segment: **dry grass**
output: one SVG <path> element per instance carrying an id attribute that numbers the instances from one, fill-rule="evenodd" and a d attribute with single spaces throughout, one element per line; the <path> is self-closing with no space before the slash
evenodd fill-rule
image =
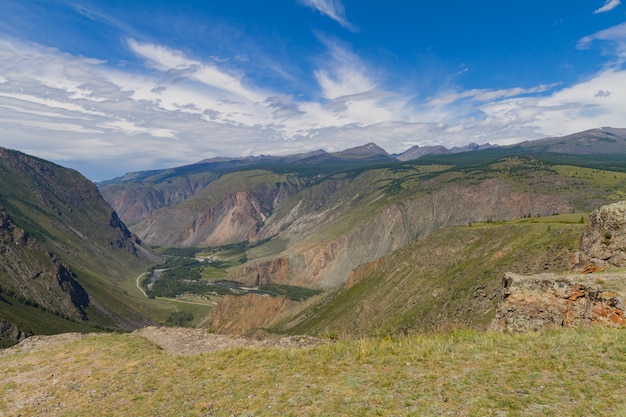
<path id="1" fill-rule="evenodd" d="M 623 382 L 626 371 L 626 330 L 587 328 L 512 335 L 459 330 L 448 334 L 409 336 L 400 338 L 344 341 L 308 349 L 259 349 L 241 348 L 186 357 L 169 355 L 150 342 L 136 335 L 97 335 L 29 351 L 8 351 L 0 356 L 0 415 L 95 416 L 262 416 L 278 415 L 299 416 L 325 415 L 366 416 L 372 415 L 415 416 L 451 415 L 456 416 L 621 416 L 626 414 L 626 389 Z"/>

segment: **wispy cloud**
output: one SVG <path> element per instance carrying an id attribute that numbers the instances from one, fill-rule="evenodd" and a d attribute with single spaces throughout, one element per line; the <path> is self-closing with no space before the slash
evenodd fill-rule
<path id="1" fill-rule="evenodd" d="M 621 2 L 620 0 L 606 0 L 604 6 L 601 7 L 594 11 L 595 14 L 607 12 L 612 10 L 619 6 Z"/>
<path id="2" fill-rule="evenodd" d="M 113 66 L 104 61 L 69 54 L 35 44 L 0 39 L 0 144 L 46 158 L 80 170 L 92 179 L 105 179 L 125 172 L 179 165 L 214 156 L 235 156 L 255 154 L 286 154 L 322 148 L 333 151 L 374 141 L 390 152 L 400 152 L 413 145 L 461 146 L 471 142 L 504 144 L 546 136 L 566 134 L 599 126 L 623 126 L 626 106 L 626 71 L 614 64 L 574 85 L 564 86 L 554 84 L 502 89 L 448 90 L 428 99 L 420 99 L 389 88 L 388 74 L 356 54 L 348 45 L 328 37 L 318 36 L 327 52 L 317 60 L 310 74 L 318 87 L 303 97 L 275 86 L 276 91 L 261 87 L 245 76 L 245 66 L 229 67 L 229 62 L 192 58 L 177 50 L 157 44 L 128 40 L 125 45 L 140 61 L 130 69 Z M 590 47 L 595 41 L 622 42 L 626 37 L 625 24 L 582 38 L 579 47 Z"/>
<path id="3" fill-rule="evenodd" d="M 447 105 L 463 99 L 468 99 L 477 102 L 495 101 L 513 97 L 542 93 L 555 87 L 559 84 L 552 84 L 548 85 L 541 85 L 525 89 L 517 87 L 515 88 L 495 90 L 483 89 L 473 89 L 457 93 L 443 94 L 429 100 L 426 104 L 436 106 Z"/>
<path id="4" fill-rule="evenodd" d="M 314 71 L 315 76 L 320 86 L 325 98 L 334 99 L 343 96 L 353 95 L 371 91 L 376 87 L 376 83 L 372 79 L 367 73 L 367 65 L 359 57 L 337 41 L 328 37 L 319 35 L 318 37 L 326 47 L 328 51 L 328 58 L 320 68 Z"/>
<path id="5" fill-rule="evenodd" d="M 616 56 L 620 62 L 626 59 L 626 23 L 623 23 L 609 28 L 584 37 L 579 40 L 577 44 L 577 49 L 589 49 L 595 41 L 604 43 L 604 54 L 609 55 Z"/>
<path id="6" fill-rule="evenodd" d="M 187 58 L 182 52 L 149 43 L 140 43 L 130 38 L 127 42 L 131 50 L 146 59 L 148 64 L 164 72 L 166 77 L 177 79 L 192 78 L 207 85 L 220 90 L 236 97 L 254 102 L 261 101 L 265 98 L 264 95 L 245 87 L 242 83 L 242 76 L 230 73 L 226 71 L 218 69 L 216 66 Z"/>
<path id="7" fill-rule="evenodd" d="M 352 31 L 356 31 L 356 27 L 347 20 L 344 7 L 341 0 L 298 0 L 300 4 L 314 9 L 336 21 L 343 27 Z"/>

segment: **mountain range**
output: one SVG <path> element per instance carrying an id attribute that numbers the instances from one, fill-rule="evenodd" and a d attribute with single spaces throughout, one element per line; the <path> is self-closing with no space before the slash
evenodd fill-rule
<path id="1" fill-rule="evenodd" d="M 573 250 L 581 230 L 580 217 L 603 204 L 626 199 L 626 129 L 602 128 L 559 138 L 550 138 L 509 146 L 471 145 L 465 148 L 415 147 L 393 156 L 373 143 L 339 152 L 316 151 L 294 155 L 207 159 L 182 167 L 133 173 L 94 185 L 75 171 L 12 150 L 0 149 L 0 255 L 0 329 L 12 340 L 29 334 L 100 328 L 130 329 L 164 320 L 163 300 L 148 300 L 139 288 L 139 275 L 161 260 L 154 252 L 167 253 L 168 247 L 190 255 L 231 251 L 236 259 L 219 271 L 226 278 L 246 286 L 278 285 L 325 290 L 305 301 L 284 301 L 256 294 L 223 298 L 203 324 L 219 331 L 244 331 L 258 326 L 275 331 L 320 333 L 335 330 L 369 333 L 406 331 L 455 323 L 483 327 L 493 313 L 498 280 L 506 268 L 522 273 L 565 269 L 568 250 Z M 253 327 L 248 320 L 254 314 L 257 320 Z"/>

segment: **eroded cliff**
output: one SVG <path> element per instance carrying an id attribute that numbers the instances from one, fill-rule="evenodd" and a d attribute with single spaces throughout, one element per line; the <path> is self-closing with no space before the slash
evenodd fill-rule
<path id="1" fill-rule="evenodd" d="M 299 226 L 306 214 L 288 216 L 294 219 L 294 231 L 287 225 L 276 237 L 288 241 L 286 253 L 272 259 L 253 262 L 231 273 L 233 278 L 248 282 L 277 283 L 289 283 L 308 286 L 331 287 L 345 284 L 351 271 L 359 265 L 376 260 L 402 247 L 411 241 L 443 227 L 469 224 L 473 222 L 494 219 L 504 220 L 522 217 L 526 213 L 536 213 L 543 216 L 559 212 L 564 213 L 572 210 L 568 203 L 555 196 L 516 191 L 504 181 L 490 179 L 469 187 L 453 186 L 431 193 L 426 193 L 382 209 L 370 219 L 365 219 L 359 227 L 332 240 L 319 235 L 309 240 L 319 242 L 316 246 L 309 248 L 299 243 L 307 241 L 302 237 L 306 234 Z M 300 210 L 299 205 L 293 210 Z"/>

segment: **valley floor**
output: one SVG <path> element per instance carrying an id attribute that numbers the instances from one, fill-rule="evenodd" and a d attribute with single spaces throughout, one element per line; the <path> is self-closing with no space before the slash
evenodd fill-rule
<path id="1" fill-rule="evenodd" d="M 50 338 L 40 337 L 0 352 L 0 416 L 68 416 L 72 415 L 113 416 L 271 416 L 275 415 L 308 416 L 314 415 L 357 416 L 381 415 L 408 416 L 450 415 L 455 416 L 626 416 L 626 330 L 595 327 L 517 334 L 458 330 L 450 333 L 321 343 L 305 338 L 288 338 L 273 345 L 248 340 L 248 346 L 235 342 L 224 350 L 210 349 L 211 340 L 218 341 L 223 336 L 202 334 L 197 330 L 175 329 L 169 336 L 157 327 L 130 334 L 59 335 Z M 181 351 L 174 355 L 165 342 L 168 337 L 173 346 L 198 343 L 196 353 Z"/>

